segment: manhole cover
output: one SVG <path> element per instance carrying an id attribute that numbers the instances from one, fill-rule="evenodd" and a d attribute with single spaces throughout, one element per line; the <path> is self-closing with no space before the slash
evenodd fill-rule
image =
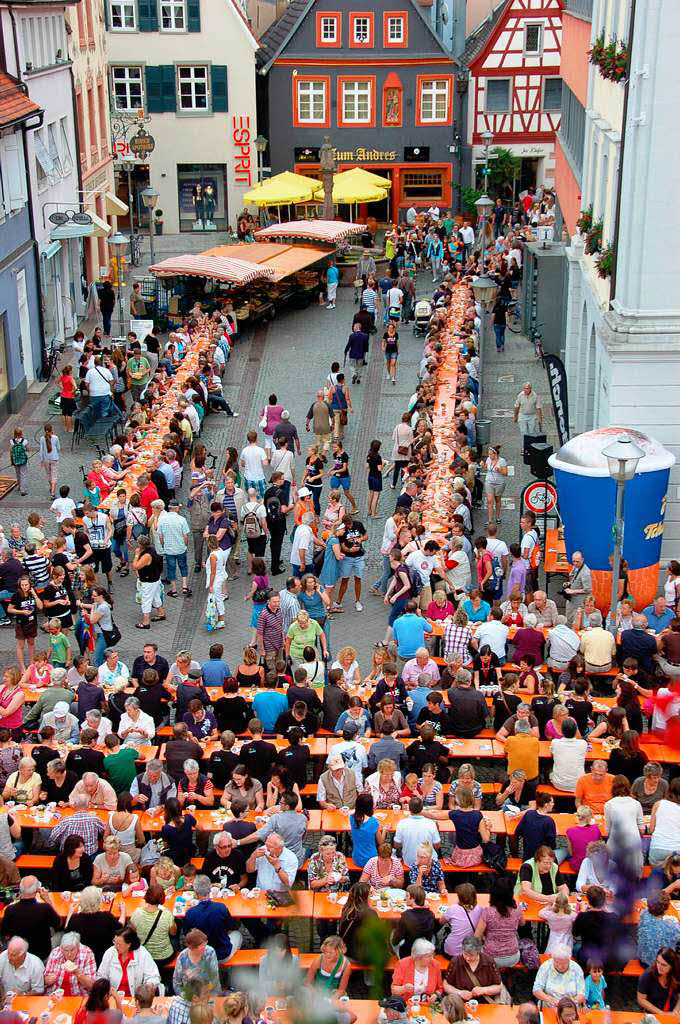
<path id="1" fill-rule="evenodd" d="M 515 375 L 502 375 L 498 377 L 498 383 L 515 383 Z"/>
<path id="2" fill-rule="evenodd" d="M 513 411 L 508 409 L 494 409 L 491 414 L 494 418 L 500 419 L 513 417 Z"/>

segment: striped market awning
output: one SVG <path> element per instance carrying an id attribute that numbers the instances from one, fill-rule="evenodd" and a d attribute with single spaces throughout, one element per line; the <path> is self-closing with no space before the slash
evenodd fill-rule
<path id="1" fill-rule="evenodd" d="M 332 243 L 365 231 L 364 225 L 339 221 L 315 220 L 301 220 L 282 224 L 274 224 L 268 227 L 254 231 L 257 239 L 278 238 L 302 238 L 322 242 Z"/>
<path id="2" fill-rule="evenodd" d="M 159 277 L 192 276 L 211 278 L 239 285 L 245 285 L 262 278 L 273 279 L 275 275 L 271 268 L 239 259 L 205 255 L 186 255 L 169 258 L 150 267 L 150 272 Z"/>

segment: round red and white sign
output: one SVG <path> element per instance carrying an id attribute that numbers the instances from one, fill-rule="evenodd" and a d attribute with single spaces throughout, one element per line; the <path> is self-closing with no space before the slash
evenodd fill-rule
<path id="1" fill-rule="evenodd" d="M 526 509 L 533 512 L 538 515 L 549 514 L 557 507 L 557 493 L 553 484 L 537 481 L 530 484 L 524 491 L 523 502 Z"/>

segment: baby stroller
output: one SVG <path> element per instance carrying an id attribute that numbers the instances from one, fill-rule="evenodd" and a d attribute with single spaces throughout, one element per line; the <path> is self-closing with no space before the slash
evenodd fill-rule
<path id="1" fill-rule="evenodd" d="M 432 307 L 431 302 L 427 299 L 416 300 L 415 308 L 414 331 L 415 336 L 427 334 L 432 314 Z"/>

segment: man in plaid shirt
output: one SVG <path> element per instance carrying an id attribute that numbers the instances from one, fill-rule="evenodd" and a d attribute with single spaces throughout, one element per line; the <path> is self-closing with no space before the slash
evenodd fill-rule
<path id="1" fill-rule="evenodd" d="M 46 990 L 51 993 L 58 989 L 63 990 L 65 996 L 73 996 L 86 994 L 90 990 L 96 974 L 96 962 L 92 949 L 80 943 L 80 936 L 75 932 L 68 932 L 63 935 L 59 947 L 54 947 L 47 960 L 44 977 Z"/>
<path id="2" fill-rule="evenodd" d="M 193 999 L 201 995 L 208 988 L 198 979 L 189 978 L 183 985 L 182 994 L 173 999 L 168 1011 L 166 1024 L 189 1024 L 190 1018 L 190 1012 Z"/>
<path id="3" fill-rule="evenodd" d="M 86 854 L 91 857 L 97 853 L 100 845 L 99 841 L 105 830 L 104 822 L 97 817 L 96 813 L 87 810 L 88 798 L 84 793 L 76 796 L 73 801 L 74 813 L 66 817 L 53 828 L 50 837 L 50 845 L 63 849 L 64 842 L 69 835 L 76 835 L 83 839 Z"/>
<path id="4" fill-rule="evenodd" d="M 444 638 L 444 657 L 448 662 L 457 654 L 465 665 L 471 661 L 470 645 L 473 635 L 467 623 L 467 616 L 460 609 L 446 628 Z"/>

